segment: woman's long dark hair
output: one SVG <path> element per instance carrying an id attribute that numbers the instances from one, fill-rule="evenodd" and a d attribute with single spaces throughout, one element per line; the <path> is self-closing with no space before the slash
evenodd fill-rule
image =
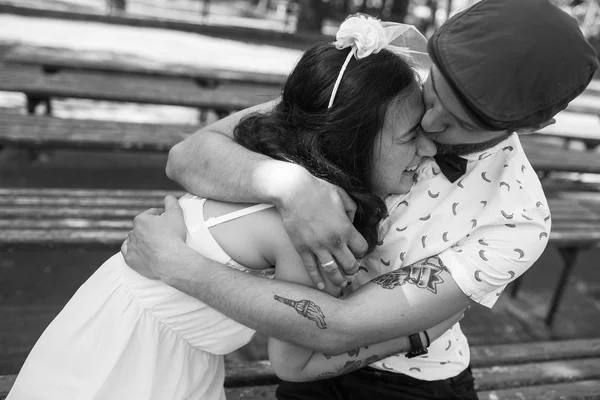
<path id="1" fill-rule="evenodd" d="M 269 156 L 275 159 L 297 163 L 314 175 L 344 189 L 358 205 L 353 225 L 365 238 L 368 244 L 368 251 L 372 251 L 378 241 L 377 226 L 387 213 L 384 200 L 372 193 L 371 178 L 374 144 L 377 135 L 382 129 L 387 109 L 400 95 L 408 95 L 417 88 L 416 74 L 409 64 L 400 57 L 386 50 L 359 60 L 353 58 L 344 73 L 332 108 L 327 108 L 333 87 L 349 49 L 338 50 L 331 44 L 319 44 L 306 51 L 285 83 L 280 101 L 271 112 L 251 114 L 242 119 L 234 130 L 235 140 L 246 148 Z"/>

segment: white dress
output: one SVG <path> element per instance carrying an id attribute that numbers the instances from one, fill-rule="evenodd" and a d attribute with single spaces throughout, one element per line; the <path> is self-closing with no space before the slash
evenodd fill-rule
<path id="1" fill-rule="evenodd" d="M 105 262 L 79 289 L 65 307 L 46 329 L 30 353 L 6 400 L 83 400 L 87 399 L 166 400 L 186 399 L 225 400 L 223 385 L 224 369 L 223 355 L 233 351 L 249 342 L 255 331 L 232 320 L 201 302 L 157 280 L 147 279 L 128 268 L 119 252 Z M 222 249 L 210 234 L 208 227 L 271 206 L 259 205 L 204 222 L 203 209 L 205 199 L 187 195 L 180 199 L 188 230 L 187 244 L 202 254 L 216 261 L 247 272 L 272 277 L 274 270 L 252 271 L 234 262 Z"/>

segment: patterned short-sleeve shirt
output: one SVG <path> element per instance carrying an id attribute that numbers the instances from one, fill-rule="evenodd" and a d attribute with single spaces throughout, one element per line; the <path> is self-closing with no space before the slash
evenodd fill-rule
<path id="1" fill-rule="evenodd" d="M 380 275 L 435 255 L 439 256 L 462 291 L 474 301 L 488 307 L 492 307 L 508 283 L 520 276 L 538 259 L 547 244 L 550 227 L 550 212 L 539 180 L 525 155 L 517 135 L 513 134 L 499 145 L 480 153 L 464 156 L 468 161 L 466 174 L 454 183 L 446 179 L 433 159 L 425 160 L 418 169 L 418 180 L 409 194 L 387 198 L 389 217 L 380 224 L 381 241 L 376 250 L 363 259 L 363 265 L 369 272 L 362 271 L 352 286 L 356 287 Z M 400 354 L 375 363 L 372 367 L 402 373 L 424 380 L 444 379 L 457 375 L 467 367 L 470 359 L 467 341 L 458 324 L 430 346 L 428 355 L 409 359 Z M 420 284 L 427 285 L 424 289 L 435 290 L 435 279 L 420 279 Z M 432 276 L 437 271 L 423 271 Z"/>

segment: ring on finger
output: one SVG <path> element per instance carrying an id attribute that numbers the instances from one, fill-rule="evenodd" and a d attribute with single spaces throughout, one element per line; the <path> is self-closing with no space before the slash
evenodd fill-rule
<path id="1" fill-rule="evenodd" d="M 326 263 L 320 264 L 322 267 L 329 267 L 335 264 L 335 260 L 332 260 Z"/>

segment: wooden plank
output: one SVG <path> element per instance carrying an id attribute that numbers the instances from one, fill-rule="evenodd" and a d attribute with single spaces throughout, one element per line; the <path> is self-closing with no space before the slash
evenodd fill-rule
<path id="1" fill-rule="evenodd" d="M 0 249 L 5 250 L 21 250 L 33 251 L 62 248 L 91 250 L 102 249 L 112 249 L 117 252 L 127 235 L 127 230 L 112 230 L 56 229 L 51 231 L 47 230 L 33 229 L 4 229 L 0 241 Z"/>
<path id="2" fill-rule="evenodd" d="M 220 85 L 216 88 L 201 87 L 192 79 L 172 77 L 159 77 L 87 71 L 71 71 L 61 70 L 55 73 L 45 73 L 40 67 L 3 65 L 0 69 L 0 90 L 20 92 L 36 96 L 79 98 L 109 101 L 172 105 L 213 109 L 222 112 L 236 111 L 274 99 L 279 95 L 279 90 L 271 86 L 246 85 L 242 84 Z"/>
<path id="3" fill-rule="evenodd" d="M 4 399 L 7 395 L 10 389 L 13 385 L 16 377 L 16 375 L 0 375 L 0 400 L 4 400 Z"/>
<path id="4" fill-rule="evenodd" d="M 103 53 L 96 51 L 75 50 L 62 48 L 44 47 L 21 45 L 17 45 L 3 56 L 4 62 L 43 66 L 47 69 L 68 69 L 113 72 L 121 72 L 157 76 L 170 76 L 206 80 L 218 83 L 227 82 L 238 82 L 263 85 L 272 85 L 280 88 L 287 79 L 287 75 L 236 70 L 220 70 L 212 68 L 204 68 L 192 65 L 176 64 L 160 64 L 156 61 L 151 62 L 144 60 L 133 58 L 129 54 L 125 55 L 110 53 Z"/>
<path id="5" fill-rule="evenodd" d="M 600 399 L 600 380 L 586 380 L 568 383 L 545 385 L 512 389 L 506 389 L 494 391 L 483 391 L 478 393 L 479 400 L 595 400 Z"/>
<path id="6" fill-rule="evenodd" d="M 227 400 L 275 400 L 276 398 L 275 393 L 276 389 L 276 385 L 269 385 L 267 386 L 254 386 L 234 388 L 226 388 L 225 391 Z"/>
<path id="7" fill-rule="evenodd" d="M 94 244 L 95 238 L 99 238 L 95 245 L 116 247 L 131 227 L 131 222 L 138 213 L 154 207 L 161 208 L 167 191 L 62 189 L 58 188 L 0 188 L 0 226 L 5 233 L 0 240 L 0 247 L 6 248 L 21 247 L 26 245 L 59 247 L 64 246 L 80 247 Z M 558 199 L 548 201 L 553 213 L 550 241 L 558 245 L 567 245 L 583 247 L 592 246 L 600 243 L 600 216 L 572 199 Z M 181 196 L 183 192 L 175 191 L 170 193 L 176 196 Z"/>
<path id="8" fill-rule="evenodd" d="M 485 367 L 473 369 L 473 375 L 475 379 L 475 386 L 478 391 L 496 390 L 514 387 L 520 387 L 587 380 L 595 380 L 600 379 L 600 359 L 594 358 L 592 359 L 583 359 L 545 362 L 514 365 Z"/>
<path id="9" fill-rule="evenodd" d="M 125 189 L 82 189 L 60 188 L 18 187 L 7 188 L 5 187 L 0 187 L 0 196 L 11 196 L 46 197 L 104 197 L 119 198 L 126 197 L 138 199 L 141 198 L 153 198 L 162 200 L 166 195 L 171 194 L 177 196 L 182 196 L 185 192 L 179 191 L 153 190 Z"/>
<path id="10" fill-rule="evenodd" d="M 40 148 L 68 148 L 120 150 L 136 150 L 166 152 L 174 145 L 194 133 L 200 126 L 167 124 L 133 123 L 78 119 L 65 119 L 36 115 L 22 115 L 0 111 L 0 145 L 7 144 Z"/>
<path id="11" fill-rule="evenodd" d="M 471 347 L 471 365 L 474 367 L 488 367 L 494 365 L 502 365 L 555 360 L 590 358 L 600 358 L 600 338 L 594 338 L 590 339 L 581 339 L 537 342 L 514 344 L 483 346 L 475 346 Z"/>
<path id="12" fill-rule="evenodd" d="M 478 394 L 479 400 L 588 400 L 596 399 L 600 398 L 600 380 L 588 380 L 562 384 L 543 385 L 530 387 L 505 389 L 494 391 L 480 391 Z M 269 385 L 265 386 L 253 386 L 233 388 L 225 388 L 227 400 L 275 400 L 276 385 Z M 8 393 L 9 385 L 2 386 L 3 379 L 7 384 L 10 380 L 14 380 L 14 376 L 0 376 L 0 400 L 3 400 Z"/>
<path id="13" fill-rule="evenodd" d="M 229 25 L 210 25 L 163 18 L 136 17 L 129 14 L 115 15 L 94 14 L 59 10 L 53 10 L 46 8 L 37 8 L 0 4 L 0 13 L 5 13 L 17 15 L 48 18 L 54 18 L 70 20 L 98 22 L 109 24 L 140 27 L 165 29 L 196 33 L 220 38 L 236 40 L 249 43 L 268 44 L 283 47 L 298 49 L 306 49 L 311 45 L 319 41 L 333 41 L 333 36 L 308 33 L 279 31 L 271 29 L 262 29 Z"/>
<path id="14" fill-rule="evenodd" d="M 559 171 L 568 172 L 589 173 L 600 174 L 600 156 L 594 152 L 586 151 L 568 150 L 558 147 L 542 146 L 537 142 L 526 140 L 522 140 L 522 145 L 529 160 L 536 171 Z"/>
<path id="15" fill-rule="evenodd" d="M 89 120 L 62 119 L 43 116 L 27 116 L 4 112 L 0 112 L 0 143 L 36 147 L 57 147 L 122 150 L 167 151 L 174 145 L 196 131 L 198 127 L 191 125 L 129 123 L 120 122 Z M 541 146 L 537 143 L 524 140 L 523 145 L 533 167 L 539 171 L 557 171 L 591 173 L 600 173 L 600 158 L 596 153 L 545 146 Z M 79 96 L 86 96 L 87 89 L 77 86 L 76 90 Z M 172 100 L 167 100 L 156 92 L 156 101 L 167 103 Z M 119 88 L 120 94 L 115 94 L 114 98 L 123 95 L 130 96 Z M 148 83 L 148 85 L 161 85 L 154 83 Z M 0 69 L 0 81 L 2 75 Z"/>

